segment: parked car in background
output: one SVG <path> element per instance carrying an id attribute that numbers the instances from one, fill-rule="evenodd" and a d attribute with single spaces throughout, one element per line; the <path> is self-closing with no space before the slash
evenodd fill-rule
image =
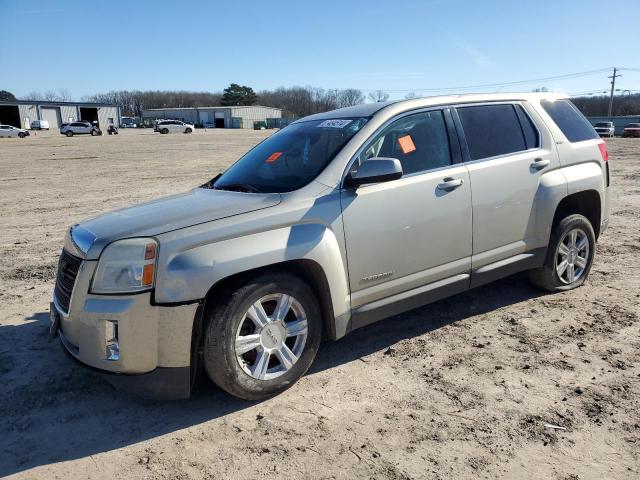
<path id="1" fill-rule="evenodd" d="M 154 131 L 162 134 L 175 133 L 184 133 L 188 134 L 193 132 L 195 126 L 178 120 L 161 120 L 157 121 L 154 127 Z"/>
<path id="2" fill-rule="evenodd" d="M 95 125 L 89 122 L 73 122 L 68 124 L 64 124 L 60 129 L 60 133 L 70 137 L 76 134 L 89 134 L 93 136 L 102 135 L 101 130 Z"/>
<path id="3" fill-rule="evenodd" d="M 615 127 L 613 122 L 597 122 L 594 126 L 595 131 L 599 134 L 600 137 L 614 137 L 615 131 Z"/>
<path id="4" fill-rule="evenodd" d="M 0 138 L 5 138 L 14 137 L 23 138 L 30 135 L 29 131 L 9 125 L 0 125 Z"/>
<path id="5" fill-rule="evenodd" d="M 45 120 L 33 120 L 31 123 L 31 129 L 36 130 L 49 130 L 49 122 Z"/>
<path id="6" fill-rule="evenodd" d="M 261 142 L 221 174 L 190 191 L 97 216 L 72 226 L 64 239 L 50 311 L 52 332 L 76 360 L 101 371 L 108 381 L 137 392 L 167 397 L 187 397 L 201 367 L 217 385 L 233 395 L 250 400 L 266 399 L 292 386 L 310 368 L 322 339 L 336 340 L 357 329 L 382 319 L 525 270 L 536 287 L 555 293 L 580 287 L 589 275 L 599 234 L 608 226 L 611 194 L 607 146 L 572 102 L 555 94 L 513 93 L 432 97 L 343 108 L 300 119 Z M 393 328 L 404 329 L 403 318 Z"/>
<path id="7" fill-rule="evenodd" d="M 211 122 L 205 122 L 202 124 L 203 128 L 208 128 L 210 129 L 215 128 L 215 124 Z"/>
<path id="8" fill-rule="evenodd" d="M 122 116 L 121 119 L 120 124 L 122 128 L 137 128 L 137 124 L 134 117 L 130 117 Z"/>
<path id="9" fill-rule="evenodd" d="M 640 123 L 631 123 L 627 125 L 626 125 L 623 131 L 622 136 L 623 137 L 633 137 L 640 138 Z"/>

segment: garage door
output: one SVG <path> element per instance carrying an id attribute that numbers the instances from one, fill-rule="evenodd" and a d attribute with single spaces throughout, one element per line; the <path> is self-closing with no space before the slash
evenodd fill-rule
<path id="1" fill-rule="evenodd" d="M 51 130 L 59 128 L 59 126 L 62 122 L 61 121 L 61 116 L 60 109 L 57 107 L 53 108 L 41 108 L 41 119 L 49 122 L 49 127 Z"/>

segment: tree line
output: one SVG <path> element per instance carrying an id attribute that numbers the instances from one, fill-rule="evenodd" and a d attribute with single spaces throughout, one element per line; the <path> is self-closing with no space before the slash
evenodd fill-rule
<path id="1" fill-rule="evenodd" d="M 125 116 L 141 116 L 142 110 L 155 108 L 198 107 L 241 105 L 260 105 L 281 108 L 285 117 L 301 117 L 334 109 L 362 104 L 367 100 L 374 102 L 388 101 L 389 94 L 381 90 L 371 92 L 366 96 L 361 90 L 353 88 L 341 89 L 325 89 L 306 86 L 283 87 L 256 92 L 250 87 L 233 83 L 222 92 L 162 91 L 121 90 L 95 94 L 83 97 L 83 101 L 121 105 Z M 609 95 L 575 97 L 571 100 L 585 116 L 607 116 L 609 101 Z M 613 115 L 640 115 L 640 93 L 627 92 L 614 97 L 613 108 Z M 71 96 L 65 88 L 57 91 L 31 92 L 21 99 L 28 100 L 71 101 Z M 10 100 L 16 98 L 9 92 L 1 91 L 0 100 Z M 413 91 L 404 97 L 413 99 L 417 96 Z"/>
<path id="2" fill-rule="evenodd" d="M 81 101 L 116 104 L 122 106 L 124 116 L 140 116 L 143 109 L 210 107 L 208 106 L 258 105 L 281 108 L 285 117 L 301 117 L 334 109 L 362 104 L 368 99 L 375 102 L 388 101 L 389 94 L 380 90 L 365 95 L 361 90 L 353 88 L 341 89 L 325 89 L 306 86 L 283 87 L 256 92 L 250 87 L 236 84 L 232 84 L 221 92 L 210 92 L 139 90 L 121 90 L 95 94 L 83 97 Z M 58 101 L 69 100 L 67 90 L 61 90 L 57 92 L 52 91 L 43 93 L 31 92 L 22 100 L 45 100 Z"/>
<path id="3" fill-rule="evenodd" d="M 586 116 L 607 116 L 610 97 L 607 95 L 599 96 L 571 97 L 572 101 L 581 112 Z M 640 93 L 633 93 L 629 94 L 615 95 L 613 101 L 612 116 L 634 115 L 640 115 Z"/>
<path id="4" fill-rule="evenodd" d="M 281 108 L 285 117 L 301 117 L 338 108 L 364 103 L 366 98 L 362 91 L 355 89 L 325 89 L 310 87 L 282 87 L 272 90 L 264 90 L 256 93 L 249 87 L 233 84 L 222 92 L 157 91 L 122 90 L 96 94 L 86 97 L 85 101 L 116 104 L 122 106 L 124 115 L 140 116 L 143 109 L 164 108 L 224 106 L 239 105 L 258 105 Z"/>

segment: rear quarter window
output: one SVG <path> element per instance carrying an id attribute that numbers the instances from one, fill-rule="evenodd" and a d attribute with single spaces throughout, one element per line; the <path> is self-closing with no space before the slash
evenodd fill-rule
<path id="1" fill-rule="evenodd" d="M 599 138 L 598 134 L 590 123 L 571 102 L 564 100 L 550 101 L 544 100 L 540 102 L 543 108 L 560 129 L 567 139 L 572 143 Z"/>

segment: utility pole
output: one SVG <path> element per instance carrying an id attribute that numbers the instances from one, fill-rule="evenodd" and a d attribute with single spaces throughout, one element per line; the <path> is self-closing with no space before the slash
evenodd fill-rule
<path id="1" fill-rule="evenodd" d="M 608 117 L 610 118 L 612 115 L 613 100 L 615 85 L 616 78 L 622 76 L 621 74 L 617 74 L 617 69 L 615 66 L 613 70 L 613 74 L 614 75 L 607 77 L 612 79 L 611 84 L 611 90 L 609 103 L 608 110 Z"/>

